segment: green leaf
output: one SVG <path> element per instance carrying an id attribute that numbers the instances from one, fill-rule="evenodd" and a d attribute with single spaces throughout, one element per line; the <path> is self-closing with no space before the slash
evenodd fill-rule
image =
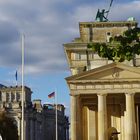
<path id="1" fill-rule="evenodd" d="M 110 42 L 106 44 L 107 43 L 89 43 L 87 46 L 87 48 L 92 48 L 94 52 L 97 52 L 100 57 L 107 58 L 110 60 L 116 61 L 117 59 L 120 62 L 127 60 L 129 61 L 133 59 L 133 55 L 136 54 L 140 55 L 140 28 L 132 28 L 134 29 L 130 29 L 126 31 L 125 31 L 123 35 L 112 37 L 110 38 Z"/>

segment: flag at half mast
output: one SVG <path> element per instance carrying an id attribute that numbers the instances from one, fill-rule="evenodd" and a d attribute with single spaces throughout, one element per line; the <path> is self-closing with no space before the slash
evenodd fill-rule
<path id="1" fill-rule="evenodd" d="M 48 98 L 52 98 L 55 97 L 55 92 L 53 92 L 49 94 L 48 97 Z"/>
<path id="2" fill-rule="evenodd" d="M 17 70 L 15 74 L 16 82 L 17 80 Z"/>
<path id="3" fill-rule="evenodd" d="M 18 74 L 16 70 L 15 76 L 16 82 L 16 86 L 18 86 Z"/>

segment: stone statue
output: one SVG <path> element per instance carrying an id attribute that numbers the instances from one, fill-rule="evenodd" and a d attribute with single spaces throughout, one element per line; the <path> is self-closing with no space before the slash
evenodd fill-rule
<path id="1" fill-rule="evenodd" d="M 105 11 L 105 9 L 101 9 L 103 10 L 101 12 L 100 9 L 98 9 L 95 20 L 101 22 L 107 22 L 108 21 L 107 16 L 105 16 L 106 13 L 107 15 L 109 11 Z"/>
<path id="2" fill-rule="evenodd" d="M 116 128 L 112 127 L 111 126 L 108 130 L 108 140 L 118 140 L 118 134 L 120 134 L 120 132 L 118 132 Z"/>

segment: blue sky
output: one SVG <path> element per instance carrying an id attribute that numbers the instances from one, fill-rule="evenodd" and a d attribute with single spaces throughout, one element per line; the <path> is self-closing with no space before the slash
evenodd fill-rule
<path id="1" fill-rule="evenodd" d="M 18 80 L 19 86 L 21 83 L 21 40 L 20 34 L 23 33 L 25 34 L 25 84 L 31 88 L 33 92 L 33 99 L 37 98 L 41 99 L 43 103 L 54 102 L 50 99 L 48 99 L 47 95 L 56 89 L 58 93 L 58 102 L 64 104 L 67 109 L 67 115 L 69 111 L 69 103 L 70 99 L 69 95 L 69 91 L 64 78 L 70 75 L 63 48 L 63 44 L 72 41 L 75 37 L 79 37 L 79 30 L 78 23 L 81 21 L 94 21 L 96 13 L 98 8 L 102 9 L 103 8 L 108 9 L 110 1 L 111 0 L 47 0 L 2 0 L 0 2 L 0 73 L 1 75 L 0 79 L 0 83 L 8 86 L 15 85 L 15 73 L 18 69 Z M 140 22 L 140 16 L 139 18 L 140 8 L 140 0 L 114 0 L 109 16 L 109 21 L 120 20 L 127 20 L 128 17 L 135 17 L 138 22 Z"/>

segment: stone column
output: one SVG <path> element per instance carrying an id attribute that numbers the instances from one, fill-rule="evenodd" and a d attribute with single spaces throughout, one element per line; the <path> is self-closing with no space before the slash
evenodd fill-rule
<path id="1" fill-rule="evenodd" d="M 126 100 L 126 109 L 125 122 L 124 126 L 125 132 L 125 140 L 134 140 L 135 138 L 135 114 L 134 99 L 134 93 L 127 93 L 125 94 Z"/>
<path id="2" fill-rule="evenodd" d="M 89 108 L 88 106 L 88 140 L 96 140 L 97 139 L 96 132 L 97 132 L 96 129 L 97 129 L 96 124 L 96 113 L 94 109 L 94 106 L 90 106 Z"/>
<path id="3" fill-rule="evenodd" d="M 17 96 L 16 92 L 12 93 L 16 95 L 15 96 L 14 101 L 17 102 Z"/>
<path id="4" fill-rule="evenodd" d="M 11 94 L 13 93 L 9 92 L 9 102 L 12 102 L 12 95 Z"/>
<path id="5" fill-rule="evenodd" d="M 69 140 L 69 128 L 66 128 L 66 140 Z"/>
<path id="6" fill-rule="evenodd" d="M 18 127 L 17 125 L 18 129 L 17 127 L 18 131 L 18 134 L 19 140 L 21 139 L 21 116 L 19 116 L 18 119 Z"/>
<path id="7" fill-rule="evenodd" d="M 33 125 L 33 131 L 32 129 L 33 135 L 32 134 L 33 140 L 37 140 L 35 138 L 35 132 L 36 134 L 35 129 L 35 124 L 36 120 L 37 119 L 33 118 L 32 127 Z"/>
<path id="8" fill-rule="evenodd" d="M 124 130 L 126 129 L 124 129 L 125 121 L 124 122 L 125 118 L 124 115 L 125 117 L 124 113 L 125 109 L 125 104 L 123 104 L 125 103 L 121 104 L 121 131 L 120 129 L 121 133 L 121 139 L 124 140 L 125 139 L 124 134 L 125 134 Z"/>
<path id="9" fill-rule="evenodd" d="M 82 105 L 80 96 L 77 96 L 76 101 L 76 111 L 77 113 L 76 118 L 77 122 L 76 120 L 76 124 L 77 128 L 76 126 L 77 134 L 77 138 L 80 140 L 82 139 Z"/>
<path id="10" fill-rule="evenodd" d="M 31 117 L 30 122 L 30 140 L 33 140 L 33 121 Z"/>
<path id="11" fill-rule="evenodd" d="M 24 121 L 25 125 L 25 131 L 24 129 L 25 133 L 25 140 L 28 140 L 29 138 L 29 130 L 28 132 L 29 128 L 29 123 L 28 116 L 25 116 L 25 123 Z"/>
<path id="12" fill-rule="evenodd" d="M 98 94 L 98 140 L 106 140 L 107 134 L 107 116 L 106 101 L 106 94 Z"/>
<path id="13" fill-rule="evenodd" d="M 36 120 L 35 123 L 35 140 L 38 140 L 38 120 Z"/>
<path id="14" fill-rule="evenodd" d="M 77 106 L 76 102 L 77 104 L 76 100 L 76 96 L 71 96 L 71 140 L 77 140 L 77 128 L 76 130 L 77 121 L 76 117 L 77 113 L 76 106 Z"/>

